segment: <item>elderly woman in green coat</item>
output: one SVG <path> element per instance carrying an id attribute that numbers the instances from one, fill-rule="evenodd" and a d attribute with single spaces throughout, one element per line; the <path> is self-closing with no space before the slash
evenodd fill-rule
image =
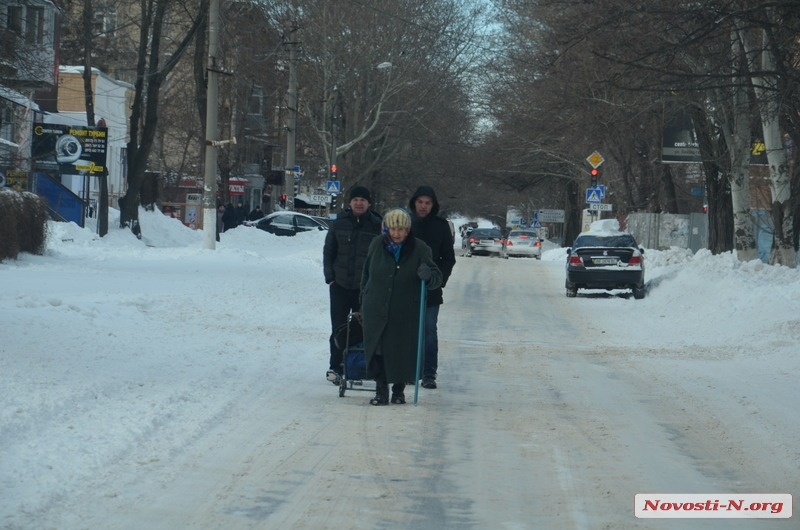
<path id="1" fill-rule="evenodd" d="M 428 291 L 441 286 L 442 274 L 432 259 L 431 249 L 422 241 L 412 237 L 410 213 L 403 209 L 395 209 L 386 213 L 383 220 L 383 234 L 374 238 L 369 247 L 361 281 L 361 312 L 363 323 L 365 352 L 368 369 L 368 376 L 376 381 L 376 396 L 369 401 L 373 405 L 386 405 L 389 401 L 388 383 L 393 382 L 391 402 L 398 404 L 405 403 L 404 391 L 406 383 L 416 380 L 416 364 L 420 315 L 421 281 L 426 280 Z"/>

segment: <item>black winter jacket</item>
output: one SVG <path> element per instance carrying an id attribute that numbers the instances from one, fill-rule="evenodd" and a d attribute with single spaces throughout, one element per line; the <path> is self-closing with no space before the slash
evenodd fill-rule
<path id="1" fill-rule="evenodd" d="M 450 230 L 450 225 L 446 220 L 438 216 L 440 206 L 434 190 L 427 186 L 420 186 L 412 196 L 409 202 L 409 209 L 412 214 L 412 231 L 416 238 L 422 240 L 430 247 L 434 263 L 436 263 L 442 274 L 442 283 L 440 288 L 430 291 L 427 297 L 427 306 L 439 305 L 443 304 L 443 293 L 442 289 L 446 284 L 456 262 L 453 235 Z M 416 217 L 415 202 L 419 196 L 430 196 L 433 201 L 433 206 L 430 214 L 423 218 Z"/>
<path id="2" fill-rule="evenodd" d="M 346 210 L 337 217 L 330 225 L 325 241 L 323 252 L 323 266 L 325 283 L 329 284 L 334 281 L 340 286 L 346 289 L 355 290 L 360 289 L 361 277 L 369 246 L 372 240 L 381 233 L 382 218 L 371 210 L 360 216 L 354 216 L 351 210 Z"/>

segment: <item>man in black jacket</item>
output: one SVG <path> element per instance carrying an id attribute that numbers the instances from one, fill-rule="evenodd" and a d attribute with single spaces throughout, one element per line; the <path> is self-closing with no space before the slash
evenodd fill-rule
<path id="1" fill-rule="evenodd" d="M 370 210 L 370 192 L 366 187 L 356 186 L 349 191 L 349 208 L 339 215 L 330 225 L 326 238 L 323 251 L 323 264 L 325 281 L 330 287 L 330 312 L 332 331 L 330 338 L 330 365 L 326 375 L 327 379 L 337 386 L 340 382 L 343 352 L 335 344 L 335 333 L 346 321 L 350 311 L 359 311 L 360 283 L 369 245 L 374 238 L 381 233 L 381 217 Z"/>
<path id="2" fill-rule="evenodd" d="M 443 302 L 443 290 L 455 264 L 454 240 L 448 221 L 438 216 L 440 206 L 433 188 L 426 186 L 420 186 L 412 196 L 409 203 L 409 208 L 412 213 L 412 233 L 427 244 L 432 250 L 433 260 L 442 272 L 442 287 L 427 292 L 427 303 L 425 321 L 425 345 L 422 387 L 430 389 L 437 388 L 436 377 L 438 366 L 438 321 L 439 307 Z"/>

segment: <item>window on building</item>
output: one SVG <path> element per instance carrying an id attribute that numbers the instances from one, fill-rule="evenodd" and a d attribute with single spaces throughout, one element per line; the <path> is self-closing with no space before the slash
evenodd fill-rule
<path id="1" fill-rule="evenodd" d="M 37 44 L 44 44 L 44 7 L 27 7 L 26 20 L 25 37 L 27 42 Z"/>
<path id="2" fill-rule="evenodd" d="M 262 116 L 264 104 L 264 92 L 263 88 L 258 86 L 254 86 L 251 91 L 249 104 L 248 107 L 248 113 L 255 115 Z"/>
<path id="3" fill-rule="evenodd" d="M 0 139 L 2 139 L 14 143 L 17 141 L 16 134 L 16 126 L 14 113 L 12 104 L 3 99 L 0 99 Z"/>
<path id="4" fill-rule="evenodd" d="M 115 36 L 116 29 L 117 15 L 116 8 L 112 6 L 99 6 L 95 8 L 93 26 L 93 32 L 94 36 L 102 38 L 111 38 Z"/>
<path id="5" fill-rule="evenodd" d="M 6 26 L 8 30 L 15 32 L 21 35 L 23 31 L 24 19 L 24 11 L 22 6 L 9 6 L 7 9 L 7 15 Z"/>

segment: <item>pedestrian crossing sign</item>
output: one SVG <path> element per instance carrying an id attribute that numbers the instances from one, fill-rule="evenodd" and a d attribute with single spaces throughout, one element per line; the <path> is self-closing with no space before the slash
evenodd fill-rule
<path id="1" fill-rule="evenodd" d="M 601 197 L 599 191 L 595 188 L 588 188 L 586 191 L 586 203 L 601 203 Z"/>

